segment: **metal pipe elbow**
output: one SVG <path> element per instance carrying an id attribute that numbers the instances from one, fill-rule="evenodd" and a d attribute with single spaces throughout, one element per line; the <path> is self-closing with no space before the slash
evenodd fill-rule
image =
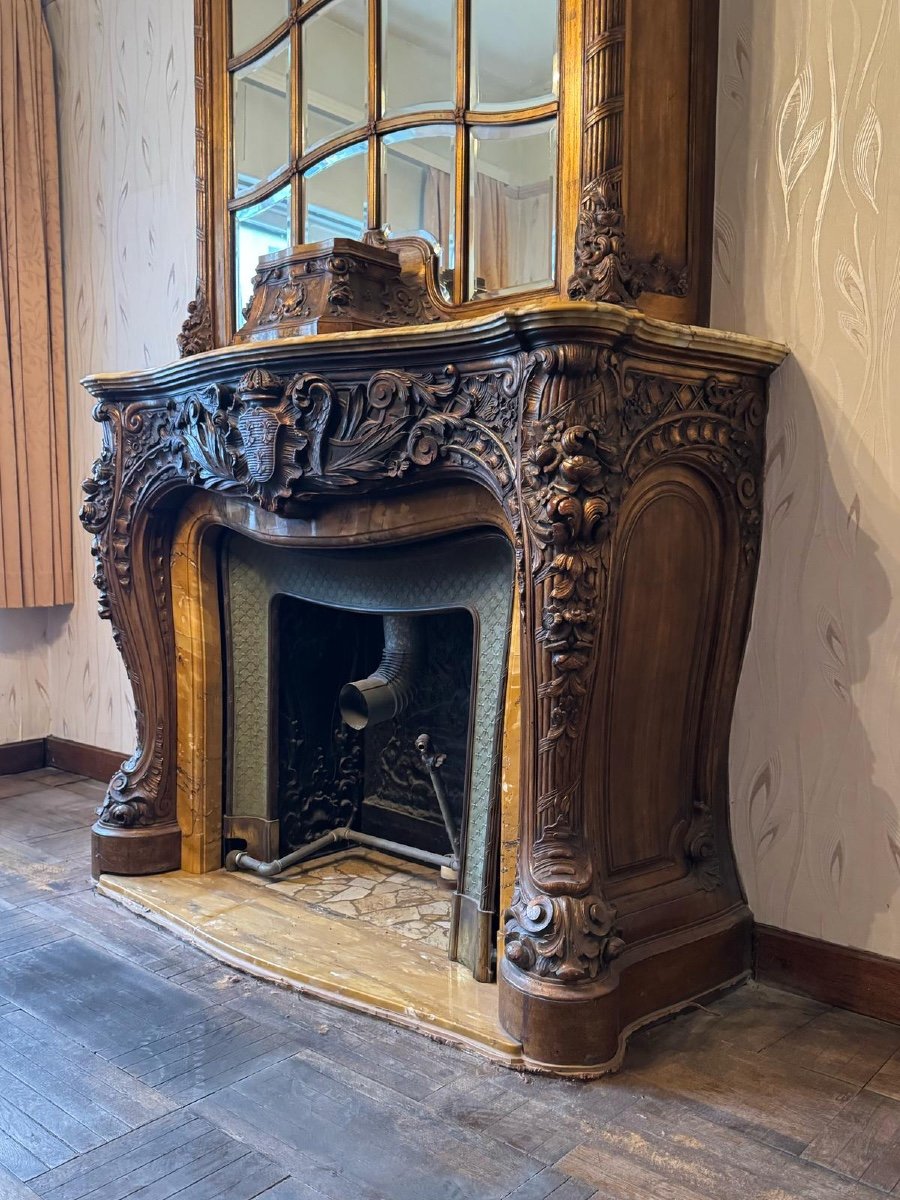
<path id="1" fill-rule="evenodd" d="M 395 718 L 406 709 L 416 686 L 423 655 L 423 645 L 420 625 L 416 618 L 408 616 L 385 615 L 383 619 L 384 647 L 381 660 L 375 671 L 367 678 L 346 683 L 340 693 L 339 702 L 342 719 L 352 728 L 358 730 Z"/>

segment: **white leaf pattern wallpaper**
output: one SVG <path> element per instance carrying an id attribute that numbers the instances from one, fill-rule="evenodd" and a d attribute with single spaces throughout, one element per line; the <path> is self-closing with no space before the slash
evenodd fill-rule
<path id="1" fill-rule="evenodd" d="M 722 0 L 713 324 L 785 341 L 794 353 L 772 382 L 764 542 L 753 623 L 732 733 L 732 820 L 745 887 L 759 921 L 900 958 L 900 630 L 894 598 L 900 594 L 900 406 L 895 389 L 900 373 L 900 330 L 896 330 L 900 285 L 900 2 L 890 0 Z"/>
<path id="2" fill-rule="evenodd" d="M 900 593 L 900 409 L 891 386 L 900 375 L 900 338 L 895 336 L 900 290 L 900 0 L 722 0 L 713 323 L 788 342 L 794 354 L 773 381 L 764 543 L 757 599 L 732 734 L 733 824 L 745 886 L 760 921 L 900 957 L 900 633 L 892 598 Z M 67 309 L 75 487 L 84 476 L 99 444 L 88 398 L 76 385 L 81 374 L 169 360 L 194 280 L 192 0 L 48 0 L 47 11 L 59 71 Z M 129 687 L 106 625 L 97 620 L 87 537 L 76 527 L 77 601 L 73 611 L 0 615 L 0 742 L 48 732 L 113 749 L 130 750 L 133 735 Z"/>
<path id="3" fill-rule="evenodd" d="M 175 340 L 194 292 L 196 272 L 194 175 L 193 6 L 191 0 L 49 0 L 45 7 L 56 63 L 60 128 L 65 284 L 72 447 L 72 477 L 79 509 L 80 485 L 99 449 L 100 429 L 91 419 L 91 399 L 77 382 L 85 373 L 164 363 L 177 355 Z M 76 602 L 73 609 L 51 614 L 49 673 L 53 699 L 50 731 L 59 736 L 128 753 L 133 749 L 133 704 L 129 685 L 107 623 L 98 621 L 88 537 L 78 524 L 74 532 L 76 552 Z"/>

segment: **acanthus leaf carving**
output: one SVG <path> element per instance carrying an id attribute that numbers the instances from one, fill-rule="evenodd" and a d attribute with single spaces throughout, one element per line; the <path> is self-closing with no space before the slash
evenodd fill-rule
<path id="1" fill-rule="evenodd" d="M 215 347 L 211 312 L 203 283 L 198 282 L 195 298 L 188 303 L 188 315 L 176 340 L 180 356 L 184 358 L 211 350 Z"/>
<path id="2" fill-rule="evenodd" d="M 506 931 L 506 957 L 519 970 L 564 983 L 572 983 L 595 979 L 624 950 L 625 944 L 615 930 L 616 909 L 598 894 L 549 896 L 538 894 L 526 898 L 516 887 L 510 909 L 505 913 Z"/>
<path id="3" fill-rule="evenodd" d="M 686 296 L 689 286 L 687 268 L 675 269 L 668 265 L 659 253 L 648 262 L 632 258 L 627 244 L 625 215 L 622 206 L 618 178 L 608 174 L 593 180 L 585 187 L 582 198 L 576 240 L 574 272 L 569 281 L 568 294 L 570 299 L 609 303 L 632 307 L 644 291 L 678 296 Z"/>
<path id="4" fill-rule="evenodd" d="M 629 489 L 659 458 L 683 455 L 706 464 L 720 486 L 733 492 L 748 563 L 758 542 L 764 405 L 758 380 L 673 379 L 641 369 L 607 348 L 578 343 L 511 355 L 485 369 L 383 370 L 338 381 L 308 370 L 284 378 L 258 366 L 232 384 L 220 383 L 148 402 L 120 401 L 97 410 L 107 424 L 104 448 L 85 486 L 84 524 L 95 536 L 98 585 L 119 634 L 118 610 L 131 587 L 133 516 L 164 488 L 185 485 L 226 492 L 277 512 L 294 498 L 352 488 L 383 488 L 400 477 L 441 469 L 473 474 L 490 486 L 506 509 L 516 544 L 520 588 L 536 653 L 537 786 L 531 816 L 531 861 L 507 917 L 507 955 L 515 967 L 565 982 L 595 978 L 623 949 L 613 908 L 603 897 L 584 822 L 581 760 L 591 683 L 603 626 L 610 556 L 619 509 Z M 112 825 L 159 820 L 154 744 L 118 775 L 102 820 Z M 710 808 L 704 798 L 685 838 L 685 855 L 704 886 L 715 887 L 720 877 Z M 167 606 L 162 542 L 148 584 L 159 608 Z"/>

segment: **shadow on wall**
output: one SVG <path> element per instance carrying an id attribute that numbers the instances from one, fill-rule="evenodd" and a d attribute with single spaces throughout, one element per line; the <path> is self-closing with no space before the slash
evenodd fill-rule
<path id="1" fill-rule="evenodd" d="M 835 451 L 829 456 L 812 389 L 795 358 L 787 361 L 773 382 L 769 423 L 763 551 L 749 646 L 739 689 L 732 739 L 731 765 L 734 836 L 744 881 L 757 920 L 852 946 L 871 946 L 876 917 L 890 910 L 896 892 L 900 844 L 896 804 L 876 780 L 874 755 L 855 694 L 875 669 L 871 641 L 891 611 L 892 589 L 875 540 L 861 528 L 862 502 L 858 492 L 848 507 L 842 500 L 834 479 Z M 865 491 L 879 492 L 888 485 L 874 460 L 869 460 Z"/>
<path id="2" fill-rule="evenodd" d="M 762 557 L 748 648 L 740 683 L 731 740 L 732 819 L 738 859 L 749 900 L 758 921 L 900 958 L 900 923 L 890 911 L 900 899 L 900 631 L 891 619 L 893 593 L 900 593 L 900 475 L 891 461 L 898 430 L 890 381 L 895 374 L 893 316 L 900 277 L 900 235 L 891 201 L 900 193 L 900 172 L 886 151 L 900 132 L 899 93 L 891 65 L 900 51 L 900 26 L 887 19 L 889 3 L 831 5 L 823 21 L 820 0 L 722 0 L 713 313 L 720 327 L 784 340 L 794 354 L 772 378 Z"/>

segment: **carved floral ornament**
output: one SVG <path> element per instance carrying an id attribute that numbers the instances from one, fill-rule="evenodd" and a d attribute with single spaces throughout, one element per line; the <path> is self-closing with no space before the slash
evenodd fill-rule
<path id="1" fill-rule="evenodd" d="M 678 456 L 702 466 L 726 491 L 740 524 L 745 560 L 751 565 L 759 547 L 760 511 L 758 490 L 764 419 L 761 381 L 754 378 L 679 380 L 644 371 L 606 347 L 567 343 L 494 361 L 487 370 L 448 365 L 431 371 L 382 370 L 348 383 L 310 371 L 283 377 L 257 367 L 235 381 L 160 398 L 102 402 L 94 412 L 104 426 L 104 448 L 84 486 L 83 524 L 93 533 L 101 616 L 112 618 L 116 632 L 142 618 L 134 612 L 132 539 L 136 520 L 167 492 L 187 486 L 222 492 L 289 516 L 292 503 L 305 496 L 382 489 L 438 469 L 473 476 L 490 488 L 503 506 L 516 544 L 524 629 L 535 645 L 538 780 L 524 816 L 533 848 L 530 867 L 520 874 L 506 922 L 506 955 L 514 968 L 567 983 L 595 978 L 622 950 L 613 907 L 602 896 L 589 842 L 581 785 L 589 687 L 602 629 L 612 537 L 623 498 L 640 475 L 663 456 Z M 138 702 L 139 749 L 113 780 L 100 822 L 128 828 L 160 821 L 164 806 L 159 725 Z M 718 883 L 711 813 L 699 802 L 684 847 L 705 887 Z M 150 582 L 166 635 L 168 600 L 165 547 L 162 539 Z M 132 665 L 136 697 L 149 694 Z"/>

